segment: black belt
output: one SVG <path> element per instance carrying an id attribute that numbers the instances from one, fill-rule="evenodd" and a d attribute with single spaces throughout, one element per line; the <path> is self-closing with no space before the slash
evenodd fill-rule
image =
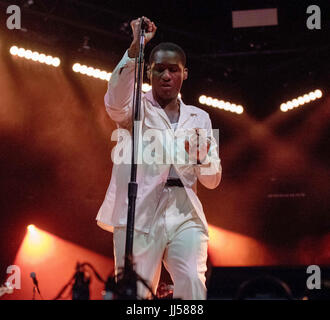
<path id="1" fill-rule="evenodd" d="M 177 187 L 184 187 L 184 186 L 180 179 L 168 179 L 166 182 L 165 186 L 170 187 L 176 186 Z"/>

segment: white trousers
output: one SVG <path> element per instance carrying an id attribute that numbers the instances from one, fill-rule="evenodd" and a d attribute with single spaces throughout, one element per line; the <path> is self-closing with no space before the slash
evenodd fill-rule
<path id="1" fill-rule="evenodd" d="M 205 273 L 207 269 L 206 265 L 207 255 L 208 237 L 203 227 L 202 223 L 195 212 L 183 187 L 165 187 L 155 214 L 153 222 L 149 234 L 134 230 L 133 251 L 134 263 L 137 274 L 147 281 L 155 295 L 161 272 L 162 260 L 174 283 L 173 298 L 188 300 L 197 299 L 202 300 L 206 299 Z M 124 265 L 124 261 L 126 237 L 126 227 L 115 227 L 113 235 L 115 263 L 115 271 L 116 275 Z M 149 298 L 150 294 L 145 286 L 139 281 L 137 285 L 138 296 L 143 299 Z"/>

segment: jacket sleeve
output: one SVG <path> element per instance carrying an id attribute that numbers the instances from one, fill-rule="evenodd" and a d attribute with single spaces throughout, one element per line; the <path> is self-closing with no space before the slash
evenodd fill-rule
<path id="1" fill-rule="evenodd" d="M 220 183 L 221 179 L 222 171 L 221 161 L 219 156 L 218 149 L 217 141 L 214 136 L 215 133 L 218 137 L 218 129 L 212 131 L 212 125 L 209 116 L 207 116 L 207 124 L 206 122 L 207 135 L 211 143 L 209 151 L 206 157 L 202 162 L 202 164 L 195 165 L 195 172 L 199 181 L 207 188 L 212 189 L 216 188 Z"/>
<path id="2" fill-rule="evenodd" d="M 132 105 L 133 94 L 134 78 L 134 64 L 135 66 L 134 58 L 128 58 L 128 52 L 126 51 L 124 55 L 112 73 L 104 99 L 106 110 L 112 120 L 122 127 L 126 128 L 131 125 Z"/>

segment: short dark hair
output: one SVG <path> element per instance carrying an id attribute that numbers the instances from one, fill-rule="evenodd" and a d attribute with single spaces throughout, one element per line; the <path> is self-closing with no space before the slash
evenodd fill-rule
<path id="1" fill-rule="evenodd" d="M 151 65 L 154 60 L 155 53 L 161 50 L 166 51 L 172 51 L 177 53 L 180 57 L 180 59 L 184 67 L 186 64 L 186 55 L 183 49 L 178 45 L 174 43 L 170 42 L 164 42 L 160 43 L 153 48 L 149 56 L 149 64 Z"/>

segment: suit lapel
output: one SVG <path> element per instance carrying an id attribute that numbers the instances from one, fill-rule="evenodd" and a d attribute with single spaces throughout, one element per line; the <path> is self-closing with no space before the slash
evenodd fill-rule
<path id="1" fill-rule="evenodd" d="M 168 117 L 165 112 L 154 99 L 152 94 L 152 90 L 150 90 L 144 95 L 147 100 L 153 105 L 153 111 L 151 112 L 156 112 L 163 120 L 168 128 L 171 128 L 171 124 Z"/>
<path id="2" fill-rule="evenodd" d="M 197 116 L 197 113 L 192 112 L 191 108 L 183 103 L 181 99 L 179 99 L 180 103 L 180 114 L 177 129 L 177 131 L 179 131 L 178 129 L 182 129 L 186 123 L 188 121 Z M 151 103 L 158 114 L 163 120 L 168 128 L 172 128 L 170 121 L 166 113 L 158 104 L 153 98 L 151 90 L 145 94 L 145 96 Z"/>
<path id="3" fill-rule="evenodd" d="M 192 111 L 190 107 L 186 105 L 180 100 L 180 114 L 179 121 L 177 129 L 183 129 L 185 124 L 187 123 L 187 121 L 194 119 L 192 118 L 198 115 Z"/>
<path id="4" fill-rule="evenodd" d="M 155 108 L 160 116 L 162 117 L 166 124 L 167 124 L 168 128 L 171 128 L 171 124 L 169 119 L 165 111 L 161 108 L 155 107 Z"/>

